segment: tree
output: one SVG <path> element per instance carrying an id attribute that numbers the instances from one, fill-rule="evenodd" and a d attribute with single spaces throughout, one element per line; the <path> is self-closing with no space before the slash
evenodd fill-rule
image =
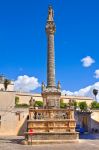
<path id="1" fill-rule="evenodd" d="M 35 106 L 39 107 L 43 107 L 43 102 L 41 101 L 35 101 Z"/>
<path id="2" fill-rule="evenodd" d="M 93 89 L 93 93 L 95 97 L 95 99 L 96 101 L 96 97 L 98 93 L 98 90 L 97 89 Z"/>
<path id="3" fill-rule="evenodd" d="M 99 109 L 99 103 L 95 101 L 91 103 L 91 109 Z"/>
<path id="4" fill-rule="evenodd" d="M 66 108 L 67 106 L 67 104 L 61 101 L 60 104 L 60 108 Z"/>
<path id="5" fill-rule="evenodd" d="M 62 99 L 60 99 L 60 103 L 64 103 L 64 100 Z"/>
<path id="6" fill-rule="evenodd" d="M 79 102 L 79 104 L 78 104 L 81 110 L 82 111 L 86 111 L 88 107 L 86 102 Z"/>
<path id="7" fill-rule="evenodd" d="M 5 92 L 7 90 L 8 86 L 11 82 L 10 80 L 6 79 L 4 80 L 4 84 Z"/>
<path id="8" fill-rule="evenodd" d="M 75 109 L 76 109 L 78 104 L 77 104 L 76 100 L 72 100 L 70 99 L 68 104 L 70 105 L 68 106 L 73 106 L 74 108 Z"/>
<path id="9" fill-rule="evenodd" d="M 78 104 L 76 103 L 78 102 L 74 101 L 74 108 L 76 109 Z"/>

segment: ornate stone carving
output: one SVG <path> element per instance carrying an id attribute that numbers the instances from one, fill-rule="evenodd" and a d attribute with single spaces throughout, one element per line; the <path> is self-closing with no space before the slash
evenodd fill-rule
<path id="1" fill-rule="evenodd" d="M 46 88 L 46 87 L 43 81 L 41 87 L 42 93 Z"/>
<path id="2" fill-rule="evenodd" d="M 61 89 L 60 81 L 58 81 L 57 89 Z"/>
<path id="3" fill-rule="evenodd" d="M 34 109 L 35 105 L 35 98 L 34 100 L 32 96 L 29 102 L 31 108 L 32 106 Z"/>

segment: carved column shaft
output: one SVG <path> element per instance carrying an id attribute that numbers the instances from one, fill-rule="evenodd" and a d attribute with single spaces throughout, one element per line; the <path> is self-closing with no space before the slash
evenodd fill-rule
<path id="1" fill-rule="evenodd" d="M 47 62 L 47 86 L 50 87 L 48 86 L 52 87 L 55 86 L 55 62 L 54 58 L 55 60 L 54 53 L 54 34 L 50 34 L 50 33 L 46 36 L 48 36 L 48 47 Z"/>

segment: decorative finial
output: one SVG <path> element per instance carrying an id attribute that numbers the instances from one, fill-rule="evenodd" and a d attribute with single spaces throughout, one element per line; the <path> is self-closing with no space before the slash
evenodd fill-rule
<path id="1" fill-rule="evenodd" d="M 45 86 L 44 82 L 42 82 L 41 90 L 44 91 L 46 87 Z"/>
<path id="2" fill-rule="evenodd" d="M 60 81 L 58 81 L 57 89 L 61 89 Z"/>

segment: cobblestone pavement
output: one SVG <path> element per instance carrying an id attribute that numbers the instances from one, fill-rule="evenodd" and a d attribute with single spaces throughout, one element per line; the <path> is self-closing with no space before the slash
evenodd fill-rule
<path id="1" fill-rule="evenodd" d="M 39 145 L 35 145 L 31 146 L 23 145 L 19 144 L 20 140 L 22 140 L 22 137 L 9 137 L 5 136 L 7 137 L 0 137 L 0 150 L 94 150 L 92 149 L 97 150 L 99 150 L 99 139 L 91 139 L 90 141 L 90 138 L 88 139 L 89 138 L 84 139 L 80 139 L 79 143 L 74 143 L 58 144 L 51 144 Z M 89 135 L 88 137 L 89 137 L 91 136 Z M 95 136 L 98 137 L 99 137 L 99 136 Z"/>

